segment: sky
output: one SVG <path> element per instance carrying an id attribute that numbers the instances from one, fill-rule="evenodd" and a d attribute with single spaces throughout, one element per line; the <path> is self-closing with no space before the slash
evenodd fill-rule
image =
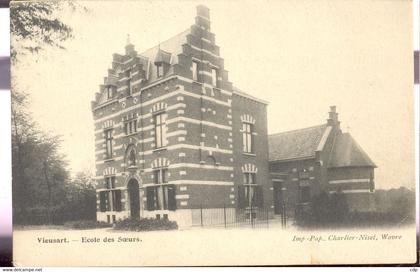
<path id="1" fill-rule="evenodd" d="M 123 53 L 128 34 L 137 51 L 141 52 L 185 30 L 193 24 L 197 5 L 204 4 L 210 8 L 211 30 L 215 35 L 231 82 L 243 91 L 270 102 L 268 106 L 268 131 L 273 133 L 326 123 L 330 105 L 336 105 L 343 132 L 350 132 L 378 166 L 375 172 L 377 189 L 405 186 L 414 189 L 414 130 L 412 42 L 412 14 L 410 1 L 286 1 L 231 1 L 127 1 L 111 2 L 89 1 L 80 3 L 91 10 L 87 12 L 62 11 L 60 17 L 74 28 L 74 38 L 63 43 L 65 50 L 50 48 L 36 56 L 26 55 L 12 71 L 19 86 L 31 94 L 31 110 L 35 118 L 43 129 L 62 135 L 63 142 L 62 151 L 66 156 L 73 173 L 94 169 L 94 149 L 93 122 L 90 103 L 111 66 L 112 53 Z"/>

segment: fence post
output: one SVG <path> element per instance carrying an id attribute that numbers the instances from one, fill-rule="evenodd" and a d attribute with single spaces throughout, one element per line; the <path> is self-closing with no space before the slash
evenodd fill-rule
<path id="1" fill-rule="evenodd" d="M 284 203 L 284 226 L 286 229 L 287 225 L 287 214 L 286 207 L 286 203 Z"/>
<path id="2" fill-rule="evenodd" d="M 250 220 L 251 218 L 251 224 L 252 228 L 254 228 L 254 224 L 253 209 L 253 203 L 251 203 L 250 218 L 251 216 Z"/>
<path id="3" fill-rule="evenodd" d="M 201 225 L 203 228 L 203 217 L 202 204 L 200 206 L 200 219 Z"/>
<path id="4" fill-rule="evenodd" d="M 285 203 L 282 203 L 282 219 L 281 217 L 282 221 L 282 227 L 285 228 L 286 226 L 286 208 Z"/>
<path id="5" fill-rule="evenodd" d="M 266 212 L 267 226 L 268 229 L 269 227 L 269 210 L 267 207 Z"/>
<path id="6" fill-rule="evenodd" d="M 225 203 L 223 208 L 224 214 L 224 227 L 226 228 L 227 227 L 226 216 L 226 207 Z"/>

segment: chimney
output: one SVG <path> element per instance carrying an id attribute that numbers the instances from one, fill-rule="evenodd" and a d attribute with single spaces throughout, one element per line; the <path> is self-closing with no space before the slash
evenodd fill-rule
<path id="1" fill-rule="evenodd" d="M 329 126 L 335 126 L 339 128 L 340 124 L 340 122 L 338 120 L 338 113 L 336 111 L 336 106 L 330 106 L 329 117 L 327 120 L 328 127 Z"/>
<path id="2" fill-rule="evenodd" d="M 197 13 L 195 20 L 196 24 L 203 28 L 207 30 L 210 30 L 210 21 L 209 8 L 203 5 L 199 5 L 196 7 Z"/>

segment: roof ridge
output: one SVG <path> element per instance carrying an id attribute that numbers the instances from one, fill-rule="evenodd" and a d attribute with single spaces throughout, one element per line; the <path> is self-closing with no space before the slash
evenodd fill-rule
<path id="1" fill-rule="evenodd" d="M 303 128 L 297 129 L 281 132 L 276 133 L 272 134 L 269 134 L 268 137 L 273 136 L 277 136 L 279 135 L 291 133 L 303 131 L 319 127 L 327 126 L 326 122 L 325 124 L 317 125 Z"/>

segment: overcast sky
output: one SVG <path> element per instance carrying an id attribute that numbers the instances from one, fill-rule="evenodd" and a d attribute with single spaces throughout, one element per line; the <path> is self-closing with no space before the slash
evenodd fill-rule
<path id="1" fill-rule="evenodd" d="M 321 124 L 325 122 L 330 105 L 336 105 L 343 130 L 349 131 L 378 166 L 375 172 L 377 188 L 406 186 L 414 189 L 414 137 L 412 87 L 413 77 L 412 54 L 411 1 L 334 1 L 218 1 L 204 3 L 210 8 L 211 29 L 214 33 L 231 80 L 237 87 L 255 96 L 270 101 L 268 108 L 269 134 Z M 81 3 L 91 9 L 90 13 L 74 12 L 65 12 L 62 18 L 74 28 L 75 38 L 64 43 L 66 50 L 50 49 L 37 57 L 31 56 L 23 58 L 20 65 L 13 71 L 20 86 L 31 92 L 32 100 L 31 108 L 36 119 L 44 129 L 63 135 L 63 148 L 73 172 L 94 168 L 94 148 L 93 125 L 90 103 L 103 80 L 111 63 L 113 53 L 123 53 L 128 33 L 137 51 L 141 52 L 189 28 L 194 23 L 197 1 L 143 1 L 109 2 L 89 1 Z"/>

